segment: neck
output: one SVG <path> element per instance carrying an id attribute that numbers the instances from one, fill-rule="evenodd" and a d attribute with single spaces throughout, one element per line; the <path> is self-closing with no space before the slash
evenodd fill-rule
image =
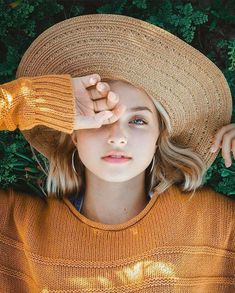
<path id="1" fill-rule="evenodd" d="M 87 187 L 84 196 L 82 208 L 80 212 L 85 216 L 90 219 L 94 221 L 106 224 L 118 224 L 123 223 L 129 220 L 139 214 L 145 207 L 149 201 L 148 195 L 146 195 L 144 188 L 144 173 L 137 176 L 128 181 L 122 182 L 109 182 L 102 180 L 96 176 L 92 173 L 93 174 L 87 174 L 86 179 Z"/>

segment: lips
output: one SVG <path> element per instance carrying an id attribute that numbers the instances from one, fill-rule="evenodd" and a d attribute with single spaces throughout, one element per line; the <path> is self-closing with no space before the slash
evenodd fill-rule
<path id="1" fill-rule="evenodd" d="M 114 150 L 109 152 L 104 156 L 101 158 L 111 158 L 120 159 L 120 157 L 123 158 L 127 159 L 131 159 L 131 158 L 127 153 L 120 151 L 116 151 Z"/>
<path id="2" fill-rule="evenodd" d="M 119 157 L 121 156 L 106 156 L 102 158 L 110 158 L 119 159 L 123 158 L 130 159 L 130 157 L 123 156 Z"/>
<path id="3" fill-rule="evenodd" d="M 127 162 L 131 160 L 131 158 L 124 158 L 126 157 L 117 158 L 109 156 L 102 158 L 104 160 L 111 163 L 122 163 Z"/>

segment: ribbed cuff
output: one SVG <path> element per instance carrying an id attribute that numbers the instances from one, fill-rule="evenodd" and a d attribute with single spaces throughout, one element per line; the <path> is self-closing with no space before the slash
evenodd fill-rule
<path id="1" fill-rule="evenodd" d="M 31 98 L 27 103 L 29 107 L 25 107 L 25 111 L 24 116 L 30 115 L 34 115 L 33 124 L 36 125 L 44 125 L 48 127 L 53 129 L 71 134 L 73 132 L 75 120 L 75 100 L 71 75 L 67 74 L 61 75 L 47 75 L 30 77 L 32 95 L 33 99 Z"/>

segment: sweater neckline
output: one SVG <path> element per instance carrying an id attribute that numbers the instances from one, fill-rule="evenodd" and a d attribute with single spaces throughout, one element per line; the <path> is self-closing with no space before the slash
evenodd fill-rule
<path id="1" fill-rule="evenodd" d="M 154 192 L 151 198 L 147 204 L 142 211 L 141 211 L 134 217 L 123 223 L 117 224 L 106 224 L 98 222 L 96 222 L 86 217 L 79 212 L 76 208 L 70 201 L 68 198 L 64 197 L 62 198 L 64 202 L 68 207 L 73 214 L 80 220 L 87 225 L 102 230 L 116 230 L 114 231 L 125 229 L 133 225 L 143 218 L 151 209 L 156 201 L 158 197 L 158 196 L 157 192 Z"/>

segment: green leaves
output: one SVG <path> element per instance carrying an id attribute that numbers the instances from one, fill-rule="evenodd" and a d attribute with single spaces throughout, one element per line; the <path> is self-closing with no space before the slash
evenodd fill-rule
<path id="1" fill-rule="evenodd" d="M 191 3 L 189 3 L 184 5 L 182 4 L 175 7 L 177 14 L 173 14 L 170 19 L 169 21 L 172 25 L 176 27 L 178 31 L 186 42 L 191 43 L 194 38 L 196 27 L 208 21 L 208 16 L 203 12 L 199 10 L 192 7 Z"/>
<path id="2" fill-rule="evenodd" d="M 235 71 L 235 39 L 234 39 L 230 41 L 228 47 L 228 57 L 229 55 L 228 59 L 230 62 L 230 67 L 228 69 L 231 71 Z"/>
<path id="3" fill-rule="evenodd" d="M 50 26 L 55 22 L 54 16 L 64 8 L 62 5 L 58 4 L 56 0 L 51 0 L 45 1 L 41 0 L 31 1 L 22 0 L 12 1 L 6 1 L 0 0 L 0 53 L 1 57 L 0 70 L 0 74 L 1 84 L 15 78 L 15 73 L 21 57 L 36 36 Z"/>
<path id="4" fill-rule="evenodd" d="M 132 4 L 141 9 L 146 9 L 147 7 L 147 0 L 142 0 L 144 1 L 140 0 L 132 0 Z"/>
<path id="5" fill-rule="evenodd" d="M 103 5 L 100 7 L 96 9 L 97 13 L 112 14 L 122 14 L 124 12 L 124 8 L 128 1 L 129 0 L 122 0 L 120 1 L 108 1 L 108 3 Z"/>
<path id="6" fill-rule="evenodd" d="M 168 0 L 164 0 L 158 8 L 155 15 L 151 15 L 145 20 L 153 24 L 158 25 L 164 28 L 172 33 L 177 35 L 190 44 L 193 41 L 197 28 L 208 21 L 208 15 L 204 12 L 198 8 L 194 8 L 191 3 L 185 4 L 175 4 L 175 2 Z"/>
<path id="7" fill-rule="evenodd" d="M 36 160 L 30 151 L 29 145 L 22 135 L 18 129 L 14 132 L 2 131 L 0 133 L 0 183 L 2 188 L 6 188 L 9 186 L 13 186 L 15 187 L 20 185 L 24 187 L 25 191 L 31 189 L 30 186 L 34 184 L 34 189 L 36 189 L 38 194 L 42 193 L 43 185 L 45 190 L 46 175 L 42 170 L 41 166 L 46 165 L 46 159 L 40 154 L 38 154 Z M 43 168 L 47 170 L 47 166 Z"/>

